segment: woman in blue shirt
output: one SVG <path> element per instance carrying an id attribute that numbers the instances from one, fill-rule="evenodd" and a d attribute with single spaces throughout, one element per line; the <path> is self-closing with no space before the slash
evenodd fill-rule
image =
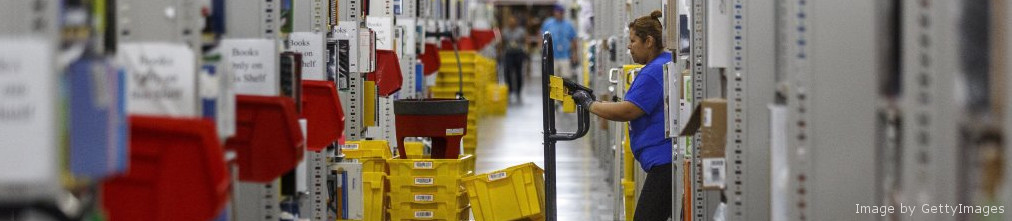
<path id="1" fill-rule="evenodd" d="M 610 102 L 596 101 L 585 91 L 574 91 L 573 98 L 585 107 L 589 107 L 590 112 L 603 118 L 614 121 L 630 122 L 631 149 L 635 157 L 647 174 L 635 211 L 634 220 L 666 220 L 671 216 L 672 166 L 672 152 L 671 139 L 665 136 L 663 96 L 663 65 L 671 61 L 671 54 L 664 51 L 661 35 L 662 29 L 659 19 L 662 15 L 660 11 L 653 11 L 650 15 L 638 18 L 629 24 L 630 43 L 628 47 L 634 62 L 645 65 L 635 78 L 623 101 L 619 102 Z"/>

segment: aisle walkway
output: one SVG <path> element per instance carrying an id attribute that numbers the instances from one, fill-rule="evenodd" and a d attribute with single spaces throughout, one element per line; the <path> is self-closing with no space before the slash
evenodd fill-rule
<path id="1" fill-rule="evenodd" d="M 510 105 L 506 116 L 483 118 L 479 126 L 477 169 L 479 173 L 500 169 L 527 162 L 533 162 L 543 167 L 544 158 L 542 128 L 542 114 L 540 78 L 527 79 L 523 96 L 523 103 L 519 104 L 515 102 Z M 588 136 L 575 141 L 557 143 L 557 170 L 558 214 L 559 220 L 613 220 L 612 197 L 612 190 L 605 181 L 606 172 L 599 169 L 598 160 L 593 157 Z M 575 115 L 568 114 L 556 121 L 561 131 L 576 131 Z"/>

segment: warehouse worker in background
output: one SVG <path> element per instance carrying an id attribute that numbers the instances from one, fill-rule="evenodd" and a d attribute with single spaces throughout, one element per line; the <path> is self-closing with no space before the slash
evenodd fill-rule
<path id="1" fill-rule="evenodd" d="M 506 17 L 506 27 L 502 29 L 503 43 L 505 46 L 505 74 L 509 89 L 511 95 L 515 94 L 518 101 L 520 101 L 524 75 L 523 73 L 524 67 L 524 63 L 528 58 L 524 48 L 528 38 L 527 32 L 525 31 L 524 26 L 520 25 L 515 17 Z"/>
<path id="2" fill-rule="evenodd" d="M 564 18 L 565 8 L 561 5 L 555 5 L 553 16 L 544 21 L 540 29 L 541 33 L 549 32 L 552 36 L 552 40 L 554 44 L 554 73 L 560 74 L 560 77 L 572 80 L 575 80 L 574 75 L 571 70 L 572 62 L 571 58 L 576 56 L 570 56 L 576 50 L 571 50 L 576 47 L 576 32 L 572 24 Z"/>
<path id="3" fill-rule="evenodd" d="M 630 122 L 629 134 L 632 152 L 643 169 L 648 173 L 635 209 L 634 220 L 666 220 L 672 215 L 672 169 L 671 165 L 672 161 L 671 139 L 665 136 L 664 122 L 663 81 L 663 66 L 672 60 L 672 54 L 663 50 L 662 27 L 659 19 L 662 15 L 660 11 L 653 11 L 650 15 L 638 18 L 628 25 L 630 40 L 628 48 L 635 64 L 646 64 L 635 78 L 623 101 L 619 102 L 608 102 L 596 101 L 589 92 L 580 90 L 571 95 L 575 101 L 588 108 L 591 113 L 612 121 Z"/>

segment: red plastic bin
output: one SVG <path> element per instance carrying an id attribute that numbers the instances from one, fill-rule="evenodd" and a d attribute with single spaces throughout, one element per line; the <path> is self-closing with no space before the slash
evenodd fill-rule
<path id="1" fill-rule="evenodd" d="M 474 51 L 476 50 L 474 41 L 469 37 L 459 37 L 458 40 L 458 45 L 459 43 L 458 50 L 461 51 Z M 453 50 L 452 41 L 448 39 L 443 39 L 441 42 L 441 48 L 440 50 L 448 51 L 452 51 Z"/>
<path id="2" fill-rule="evenodd" d="M 130 116 L 130 157 L 128 171 L 105 181 L 102 188 L 103 205 L 110 220 L 209 220 L 218 215 L 228 199 L 229 189 L 229 180 L 222 148 L 219 143 L 214 124 L 206 119 L 191 119 L 137 116 Z"/>
<path id="3" fill-rule="evenodd" d="M 459 158 L 461 140 L 466 133 L 468 105 L 468 100 L 441 99 L 432 99 L 414 100 L 405 99 L 394 101 L 395 120 L 398 149 L 401 160 L 407 158 L 404 142 L 405 137 L 428 137 L 432 139 L 431 159 L 455 159 Z"/>
<path id="4" fill-rule="evenodd" d="M 375 70 L 367 75 L 367 80 L 376 82 L 377 90 L 379 96 L 386 97 L 395 93 L 400 90 L 403 82 L 403 80 L 398 57 L 394 51 L 390 50 L 377 50 L 376 52 L 377 66 Z"/>
<path id="5" fill-rule="evenodd" d="M 475 48 L 479 49 L 479 50 L 485 47 L 490 43 L 494 41 L 498 35 L 497 29 L 471 29 L 471 36 L 473 37 L 474 41 Z"/>
<path id="6" fill-rule="evenodd" d="M 226 148 L 235 150 L 237 154 L 238 174 L 239 180 L 247 182 L 258 182 L 263 183 L 270 182 L 296 167 L 303 157 L 303 136 L 298 122 L 293 99 L 286 97 L 260 96 L 249 95 L 236 95 L 236 134 L 226 141 Z"/>
<path id="7" fill-rule="evenodd" d="M 322 150 L 332 143 L 337 141 L 343 133 L 344 127 L 344 115 L 338 94 L 333 82 L 328 81 L 308 80 L 302 80 L 303 91 L 302 102 L 303 109 L 302 113 L 307 122 L 307 150 L 312 151 L 318 151 Z"/>
<path id="8" fill-rule="evenodd" d="M 438 49 L 436 44 L 432 43 L 426 43 L 424 46 L 424 52 L 419 56 L 421 61 L 423 65 L 423 75 L 427 76 L 431 75 L 437 72 L 441 64 L 440 65 L 441 60 L 438 54 Z"/>

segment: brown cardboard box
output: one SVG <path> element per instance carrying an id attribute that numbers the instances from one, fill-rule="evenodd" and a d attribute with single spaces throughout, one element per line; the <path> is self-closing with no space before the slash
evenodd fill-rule
<path id="1" fill-rule="evenodd" d="M 692 136 L 698 131 L 701 135 L 702 141 L 699 155 L 702 158 L 725 158 L 725 149 L 727 126 L 727 100 L 720 98 L 705 99 L 695 107 L 689 120 L 681 131 L 680 136 Z"/>

